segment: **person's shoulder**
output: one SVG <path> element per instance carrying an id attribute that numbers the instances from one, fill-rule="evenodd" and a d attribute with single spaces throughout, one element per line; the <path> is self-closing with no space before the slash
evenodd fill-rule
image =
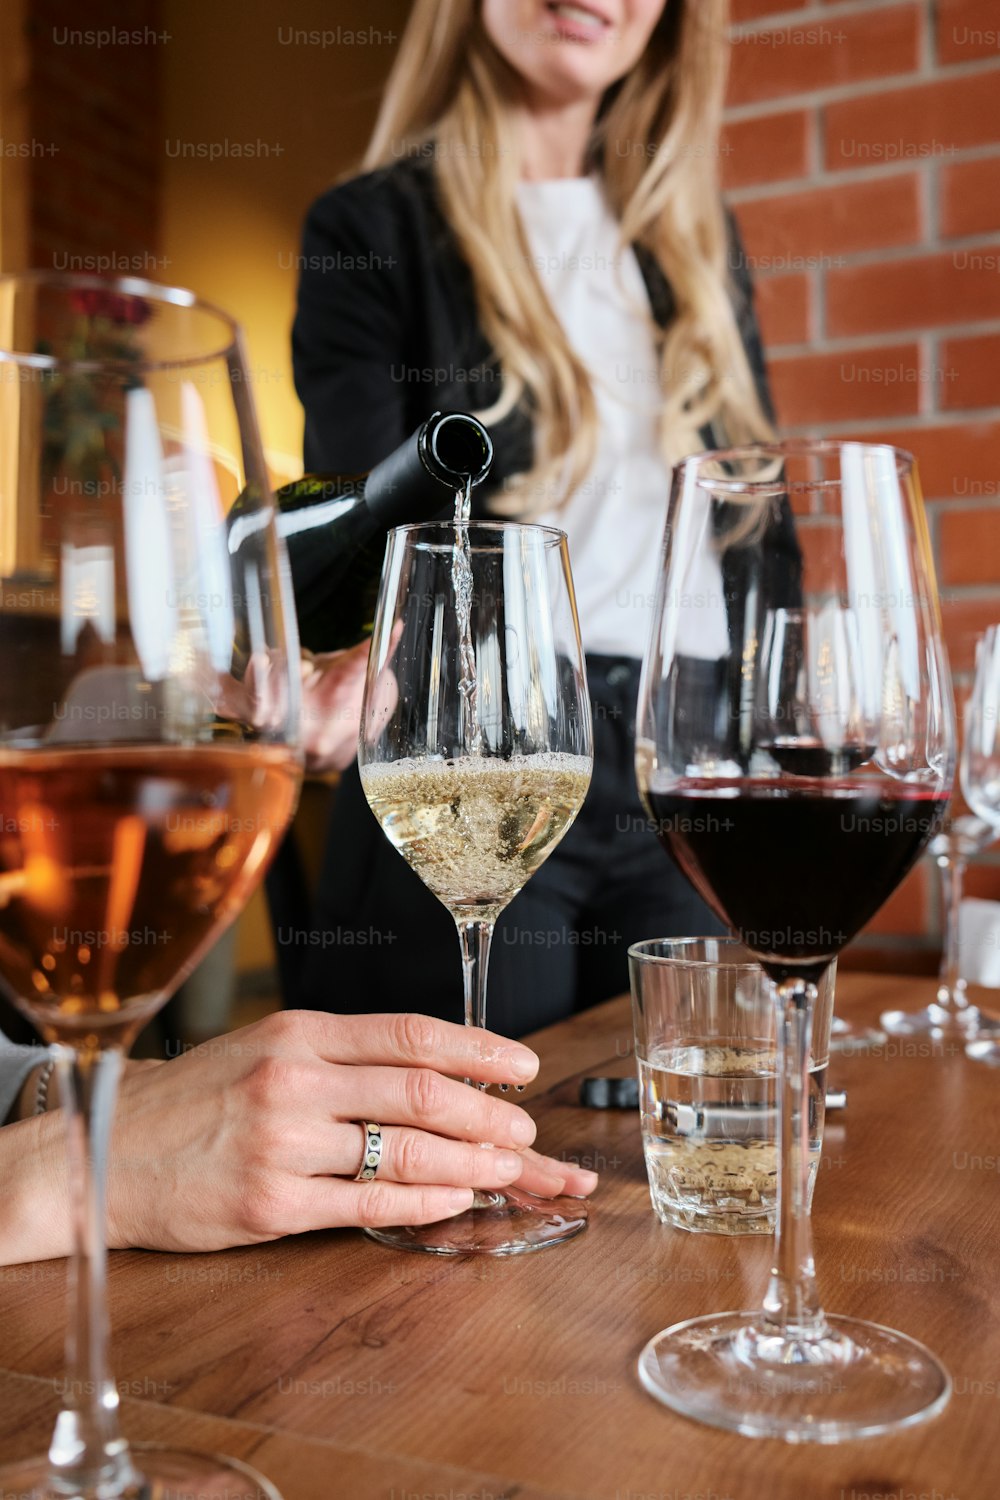
<path id="1" fill-rule="evenodd" d="M 346 225 L 367 226 L 374 230 L 390 230 L 427 215 L 433 208 L 435 193 L 432 160 L 426 157 L 415 155 L 404 157 L 390 164 L 352 176 L 334 185 L 313 202 L 308 212 L 307 223 L 315 229 L 336 229 Z"/>

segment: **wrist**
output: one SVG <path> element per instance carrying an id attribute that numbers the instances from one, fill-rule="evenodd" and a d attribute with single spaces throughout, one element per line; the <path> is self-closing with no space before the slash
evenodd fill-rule
<path id="1" fill-rule="evenodd" d="M 57 1089 L 50 1059 L 43 1057 L 43 1061 L 28 1074 L 16 1098 L 5 1123 L 9 1124 L 28 1119 L 36 1114 L 56 1109 L 58 1105 Z M 40 1085 L 42 1090 L 43 1110 L 38 1109 Z"/>
<path id="2" fill-rule="evenodd" d="M 71 1247 L 71 1226 L 65 1139 L 62 1123 L 54 1111 L 46 1116 L 25 1119 L 0 1131 L 0 1180 L 4 1185 L 5 1212 L 0 1220 L 0 1266 L 69 1255 Z"/>

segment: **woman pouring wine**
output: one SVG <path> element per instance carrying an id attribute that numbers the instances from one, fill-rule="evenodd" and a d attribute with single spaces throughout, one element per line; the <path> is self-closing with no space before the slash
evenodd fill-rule
<path id="1" fill-rule="evenodd" d="M 769 403 L 746 266 L 717 185 L 717 148 L 727 48 L 725 0 L 596 0 L 566 6 L 538 0 L 415 0 L 361 174 L 337 186 L 314 205 L 307 220 L 294 340 L 295 380 L 306 411 L 305 466 L 315 470 L 367 470 L 437 407 L 474 409 L 490 428 L 497 453 L 491 476 L 476 493 L 478 513 L 550 523 L 568 532 L 594 711 L 595 765 L 592 788 L 573 829 L 498 924 L 489 977 L 493 1020 L 517 1035 L 625 989 L 627 946 L 648 934 L 717 931 L 717 922 L 662 856 L 634 787 L 634 708 L 673 460 L 704 447 L 770 436 Z M 314 921 L 338 940 L 310 947 L 297 1002 L 322 1008 L 379 1002 L 450 1017 L 460 1014 L 460 976 L 448 917 L 380 835 L 352 770 L 345 776 L 333 813 Z M 721 581 L 707 559 L 701 585 L 720 596 Z"/>

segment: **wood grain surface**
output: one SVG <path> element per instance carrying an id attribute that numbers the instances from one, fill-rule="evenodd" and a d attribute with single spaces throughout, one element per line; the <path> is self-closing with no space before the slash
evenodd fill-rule
<path id="1" fill-rule="evenodd" d="M 114 1362 L 130 1436 L 225 1451 L 254 1462 L 293 1500 L 526 1500 L 563 1496 L 600 1500 L 999 1500 L 1000 1484 L 1000 1072 L 972 1062 L 952 1043 L 892 1040 L 884 1049 L 833 1059 L 829 1082 L 849 1091 L 848 1108 L 828 1120 L 813 1214 L 820 1285 L 828 1308 L 894 1326 L 930 1344 L 951 1370 L 955 1392 L 943 1416 L 899 1436 L 821 1448 L 739 1438 L 677 1418 L 643 1394 L 634 1371 L 638 1351 L 658 1328 L 700 1313 L 755 1306 L 765 1289 L 772 1241 L 687 1234 L 658 1224 L 649 1206 L 636 1113 L 582 1110 L 576 1102 L 580 1075 L 630 1072 L 631 1024 L 626 1001 L 615 1001 L 536 1035 L 543 1070 L 530 1095 L 544 1150 L 577 1158 L 603 1173 L 590 1225 L 576 1241 L 515 1260 L 442 1259 L 386 1249 L 351 1231 L 317 1234 L 268 1246 L 197 1256 L 118 1251 L 109 1266 Z M 62 1359 L 65 1269 L 61 1262 L 0 1269 L 0 1463 L 46 1446 Z M 838 982 L 838 1011 L 858 1021 L 874 1021 L 882 1009 L 926 1004 L 934 986 L 924 979 L 844 974 Z"/>

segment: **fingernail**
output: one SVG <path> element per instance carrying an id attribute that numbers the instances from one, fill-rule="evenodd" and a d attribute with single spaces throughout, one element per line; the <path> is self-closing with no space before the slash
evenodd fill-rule
<path id="1" fill-rule="evenodd" d="M 474 1195 L 471 1189 L 455 1189 L 449 1193 L 449 1204 L 453 1211 L 458 1212 L 471 1208 Z"/>
<path id="2" fill-rule="evenodd" d="M 537 1070 L 538 1060 L 535 1055 L 526 1049 L 519 1049 L 510 1053 L 510 1070 L 519 1078 L 528 1079 L 533 1078 Z"/>
<path id="3" fill-rule="evenodd" d="M 536 1126 L 529 1116 L 520 1113 L 514 1117 L 511 1126 L 511 1134 L 518 1143 L 528 1145 L 532 1143 L 536 1134 Z"/>
<path id="4" fill-rule="evenodd" d="M 513 1152 L 503 1151 L 498 1153 L 495 1162 L 497 1175 L 504 1180 L 510 1181 L 519 1176 L 523 1165 L 523 1158 Z"/>
<path id="5" fill-rule="evenodd" d="M 588 1169 L 577 1169 L 577 1179 L 581 1186 L 588 1192 L 593 1191 L 597 1186 L 599 1182 L 599 1177 L 597 1173 Z"/>

